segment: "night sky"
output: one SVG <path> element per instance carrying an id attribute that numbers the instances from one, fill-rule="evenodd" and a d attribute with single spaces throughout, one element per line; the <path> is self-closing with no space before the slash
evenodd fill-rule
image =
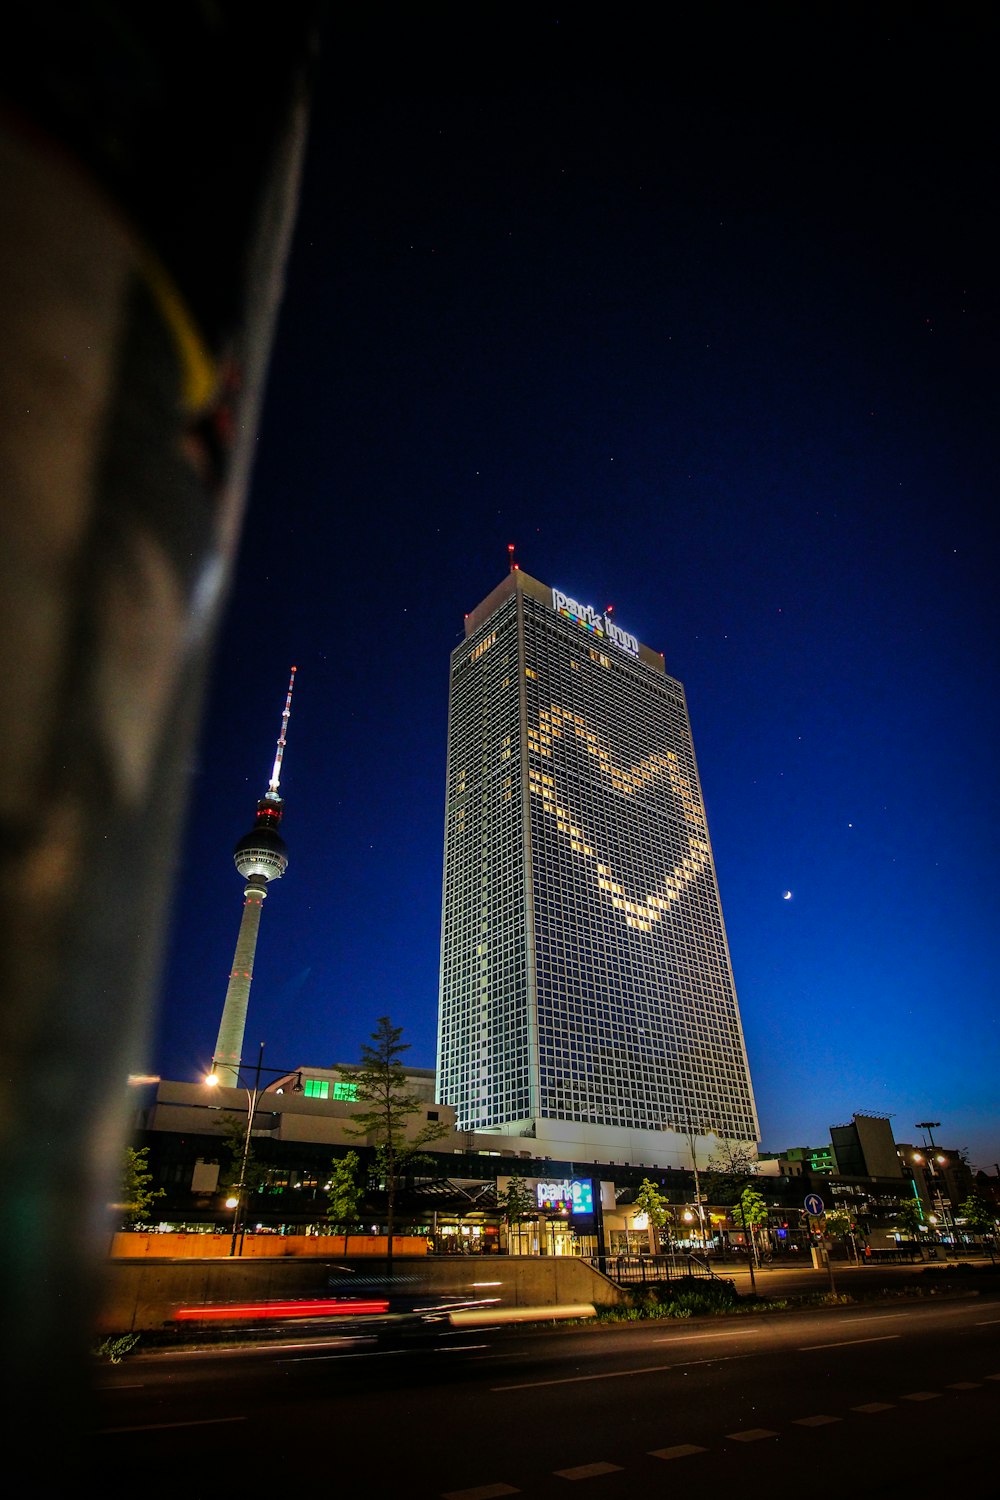
<path id="1" fill-rule="evenodd" d="M 821 1143 L 856 1111 L 890 1114 L 897 1141 L 920 1140 L 915 1121 L 941 1121 L 936 1138 L 991 1172 L 999 1156 L 996 450 L 998 333 L 993 38 L 976 7 L 703 5 L 681 26 L 674 8 L 626 7 L 617 22 L 577 19 L 578 7 L 436 6 L 417 21 L 375 4 L 327 27 L 301 204 L 236 575 L 216 651 L 189 802 L 150 1067 L 170 1079 L 196 1079 L 212 1055 L 243 901 L 231 854 L 268 783 L 291 664 L 298 667 L 282 780 L 290 866 L 265 903 L 243 1055 L 277 1068 L 354 1061 L 382 1014 L 403 1027 L 411 1065 L 435 1066 L 448 662 L 468 612 L 505 576 L 510 542 L 524 571 L 601 610 L 657 651 L 686 688 L 765 1151 Z"/>

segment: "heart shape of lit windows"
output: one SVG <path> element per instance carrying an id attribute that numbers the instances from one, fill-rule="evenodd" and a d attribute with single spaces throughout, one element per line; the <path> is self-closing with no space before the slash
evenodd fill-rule
<path id="1" fill-rule="evenodd" d="M 678 798 L 686 827 L 688 847 L 686 853 L 667 876 L 661 887 L 642 896 L 629 893 L 615 878 L 610 866 L 597 854 L 567 808 L 558 803 L 553 778 L 540 768 L 529 767 L 530 792 L 539 797 L 544 811 L 555 819 L 559 830 L 569 838 L 572 849 L 593 866 L 598 889 L 615 909 L 622 911 L 629 926 L 649 932 L 709 864 L 710 849 L 703 811 L 688 778 L 680 770 L 675 752 L 655 752 L 630 767 L 619 766 L 585 718 L 555 703 L 547 709 L 540 709 L 538 728 L 528 729 L 528 749 L 541 759 L 552 760 L 554 744 L 565 734 L 574 734 L 584 745 L 614 789 L 625 796 L 634 796 L 665 778 Z"/>

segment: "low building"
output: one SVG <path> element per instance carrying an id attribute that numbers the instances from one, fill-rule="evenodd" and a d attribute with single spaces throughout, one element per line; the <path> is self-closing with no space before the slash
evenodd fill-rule
<path id="1" fill-rule="evenodd" d="M 765 1200 L 768 1218 L 758 1238 L 769 1253 L 795 1255 L 808 1248 L 821 1226 L 806 1212 L 806 1197 L 818 1192 L 827 1208 L 844 1208 L 855 1228 L 854 1245 L 894 1243 L 894 1220 L 902 1197 L 913 1194 L 920 1164 L 913 1160 L 914 1148 L 892 1146 L 892 1161 L 885 1158 L 886 1121 L 833 1129 L 842 1133 L 837 1148 L 792 1148 L 784 1153 L 763 1153 L 739 1180 L 702 1168 L 698 1181 L 692 1171 L 640 1163 L 559 1160 L 537 1155 L 533 1138 L 457 1131 L 453 1109 L 435 1100 L 434 1070 L 408 1069 L 406 1089 L 419 1102 L 404 1131 L 408 1142 L 425 1126 L 444 1126 L 444 1134 L 422 1149 L 398 1182 L 394 1221 L 399 1232 L 423 1236 L 435 1252 L 511 1250 L 535 1254 L 630 1254 L 649 1249 L 648 1230 L 636 1200 L 647 1178 L 666 1201 L 670 1217 L 664 1237 L 689 1249 L 728 1253 L 741 1246 L 744 1236 L 731 1211 L 743 1185 L 750 1182 Z M 357 1114 L 370 1107 L 359 1103 L 344 1064 L 327 1069 L 302 1066 L 257 1089 L 160 1081 L 137 1114 L 135 1145 L 145 1149 L 155 1185 L 165 1191 L 156 1206 L 156 1226 L 194 1233 L 229 1230 L 235 1210 L 227 1205 L 243 1148 L 253 1163 L 242 1221 L 249 1233 L 311 1234 L 326 1229 L 327 1189 L 336 1160 L 357 1151 L 366 1204 L 364 1232 L 376 1235 L 384 1225 L 384 1193 L 375 1138 L 355 1134 Z M 520 1180 L 530 1208 L 519 1222 L 504 1214 L 504 1197 L 514 1177 Z M 961 1181 L 956 1166 L 934 1163 L 954 1191 Z M 894 1168 L 886 1173 L 838 1170 L 871 1165 Z M 935 1199 L 925 1196 L 929 1229 Z"/>

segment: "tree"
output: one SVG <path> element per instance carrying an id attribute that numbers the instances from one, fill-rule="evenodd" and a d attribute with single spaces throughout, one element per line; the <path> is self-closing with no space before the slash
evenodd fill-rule
<path id="1" fill-rule="evenodd" d="M 903 1237 L 918 1238 L 920 1230 L 923 1226 L 923 1217 L 917 1202 L 913 1199 L 905 1199 L 898 1205 L 894 1218 L 894 1227 Z"/>
<path id="2" fill-rule="evenodd" d="M 244 1197 L 260 1190 L 267 1178 L 268 1169 L 255 1160 L 252 1138 L 247 1136 L 248 1122 L 247 1115 L 225 1114 L 221 1120 L 221 1133 L 224 1144 L 223 1148 L 229 1159 L 220 1172 L 219 1185 L 222 1189 L 236 1189 L 242 1177 Z"/>
<path id="3" fill-rule="evenodd" d="M 363 1044 L 361 1066 L 341 1069 L 344 1080 L 355 1085 L 357 1102 L 370 1106 L 352 1115 L 352 1124 L 345 1127 L 347 1134 L 368 1139 L 377 1147 L 376 1164 L 385 1184 L 389 1273 L 392 1268 L 392 1243 L 397 1189 L 405 1168 L 415 1162 L 425 1145 L 448 1133 L 448 1123 L 428 1120 L 408 1138 L 407 1127 L 412 1117 L 424 1110 L 424 1101 L 410 1089 L 400 1058 L 411 1044 L 401 1042 L 402 1028 L 392 1026 L 389 1017 L 381 1017 L 371 1037 L 373 1045 Z"/>
<path id="4" fill-rule="evenodd" d="M 357 1228 L 361 1221 L 361 1212 L 364 1199 L 364 1191 L 357 1178 L 360 1159 L 356 1151 L 350 1150 L 343 1155 L 333 1159 L 330 1179 L 326 1190 L 328 1199 L 326 1219 L 330 1233 L 342 1233 L 344 1237 L 344 1254 L 347 1254 L 347 1238 L 352 1229 Z"/>
<path id="5" fill-rule="evenodd" d="M 846 1208 L 835 1208 L 827 1211 L 824 1217 L 825 1232 L 831 1237 L 843 1240 L 851 1239 L 853 1257 L 857 1260 L 857 1253 L 854 1241 L 856 1226 L 851 1214 Z"/>
<path id="6" fill-rule="evenodd" d="M 979 1189 L 973 1188 L 968 1198 L 958 1207 L 958 1214 L 973 1232 L 995 1239 L 998 1219 L 997 1205 L 990 1197 Z"/>
<path id="7" fill-rule="evenodd" d="M 757 1249 L 755 1232 L 759 1227 L 767 1222 L 767 1204 L 762 1194 L 746 1186 L 730 1212 L 735 1223 L 743 1230 L 747 1237 L 749 1255 L 753 1259 L 757 1259 Z"/>
<path id="8" fill-rule="evenodd" d="M 721 1140 L 717 1152 L 709 1159 L 706 1192 L 709 1200 L 724 1205 L 731 1205 L 737 1202 L 742 1191 L 759 1173 L 759 1164 L 753 1149 L 744 1143 L 736 1140 Z"/>
<path id="9" fill-rule="evenodd" d="M 508 1179 L 507 1186 L 497 1192 L 497 1204 L 503 1220 L 507 1227 L 508 1249 L 510 1245 L 510 1236 L 512 1227 L 517 1230 L 518 1250 L 520 1254 L 521 1225 L 526 1221 L 536 1217 L 536 1208 L 523 1178 L 514 1176 Z"/>
<path id="10" fill-rule="evenodd" d="M 131 1231 L 139 1229 L 148 1223 L 149 1211 L 153 1202 L 165 1196 L 165 1189 L 151 1187 L 154 1178 L 148 1163 L 149 1146 L 138 1150 L 128 1147 L 124 1151 L 122 1178 L 122 1202 L 119 1206 L 122 1211 L 122 1228 Z"/>
<path id="11" fill-rule="evenodd" d="M 854 1225 L 850 1214 L 846 1209 L 836 1208 L 827 1211 L 825 1215 L 825 1229 L 832 1237 L 843 1238 L 852 1232 Z"/>
<path id="12" fill-rule="evenodd" d="M 669 1200 L 660 1192 L 652 1181 L 644 1177 L 636 1193 L 634 1201 L 636 1207 L 646 1214 L 650 1251 L 651 1255 L 658 1253 L 659 1230 L 672 1220 L 672 1214 L 669 1209 Z"/>

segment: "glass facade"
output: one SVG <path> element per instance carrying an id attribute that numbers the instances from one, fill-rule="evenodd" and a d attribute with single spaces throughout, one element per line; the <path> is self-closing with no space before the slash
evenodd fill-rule
<path id="1" fill-rule="evenodd" d="M 455 1107 L 460 1129 L 543 1134 L 545 1121 L 571 1122 L 606 1141 L 618 1131 L 693 1133 L 756 1142 L 759 1134 L 720 902 L 683 688 L 663 671 L 662 658 L 636 642 L 531 578 L 515 572 L 468 618 L 466 641 L 451 655 L 438 1048 L 438 1097 Z"/>

